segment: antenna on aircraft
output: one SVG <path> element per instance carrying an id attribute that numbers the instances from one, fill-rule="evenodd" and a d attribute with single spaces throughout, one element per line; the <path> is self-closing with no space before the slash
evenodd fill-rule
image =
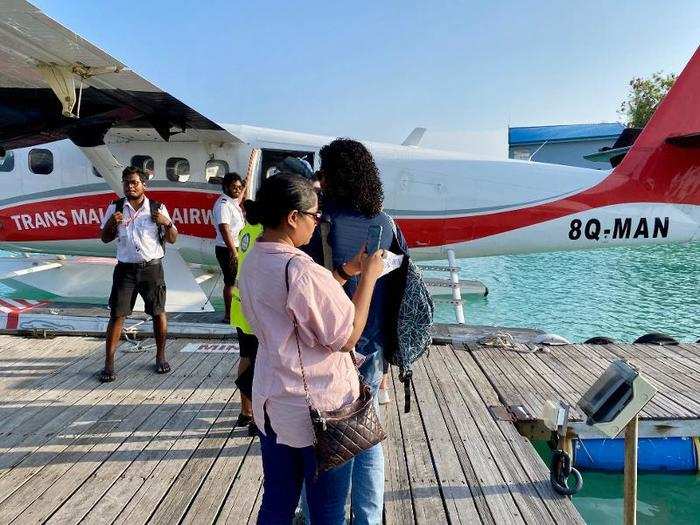
<path id="1" fill-rule="evenodd" d="M 415 147 L 419 145 L 427 129 L 423 127 L 416 127 L 407 137 L 402 143 L 403 146 L 411 146 Z"/>

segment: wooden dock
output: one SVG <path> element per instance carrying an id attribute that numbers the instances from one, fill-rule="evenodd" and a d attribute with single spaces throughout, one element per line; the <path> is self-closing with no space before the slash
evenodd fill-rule
<path id="1" fill-rule="evenodd" d="M 564 400 L 573 406 L 570 414 L 572 432 L 579 437 L 601 437 L 599 433 L 585 424 L 585 417 L 575 405 L 582 395 L 603 372 L 612 361 L 625 358 L 657 389 L 657 394 L 640 414 L 639 437 L 700 436 L 700 344 L 683 343 L 672 346 L 630 344 L 542 346 L 517 344 L 514 349 L 488 348 L 472 344 L 464 345 L 480 368 L 488 377 L 499 398 L 522 433 L 532 437 L 542 437 L 548 432 L 541 423 L 542 407 L 546 400 Z"/>
<path id="2" fill-rule="evenodd" d="M 184 339 L 170 341 L 168 351 L 173 373 L 166 375 L 153 374 L 153 352 L 118 353 L 118 381 L 101 385 L 94 376 L 103 359 L 103 340 L 76 336 L 42 340 L 2 335 L 0 339 L 0 523 L 254 523 L 261 499 L 262 475 L 258 441 L 231 427 L 240 409 L 233 379 L 238 357 L 236 353 L 191 353 L 179 351 L 191 341 Z M 518 433 L 496 391 L 470 352 L 447 345 L 437 346 L 415 366 L 413 410 L 404 415 L 402 386 L 394 379 L 397 390 L 383 415 L 389 437 L 385 444 L 386 470 L 385 523 L 581 523 L 582 519 L 569 500 L 555 494 L 550 488 L 547 469 L 527 439 Z"/>

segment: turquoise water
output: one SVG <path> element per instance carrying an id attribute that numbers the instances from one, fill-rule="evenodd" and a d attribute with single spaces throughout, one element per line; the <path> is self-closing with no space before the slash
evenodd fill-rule
<path id="1" fill-rule="evenodd" d="M 486 298 L 466 297 L 465 312 L 468 323 L 542 329 L 565 337 L 576 343 L 596 335 L 607 335 L 619 341 L 632 341 L 646 332 L 661 331 L 684 341 L 694 341 L 700 338 L 700 242 L 692 245 L 647 246 L 642 248 L 492 257 L 460 260 L 462 278 L 482 280 L 491 291 Z M 700 475 L 641 474 L 639 480 L 639 523 L 683 524 L 700 522 Z M 623 475 L 585 472 L 584 489 L 572 499 L 588 523 L 595 524 L 619 523 L 622 519 Z M 451 304 L 437 303 L 437 321 L 454 322 L 454 312 Z M 14 296 L 13 289 L 0 285 L 0 296 Z M 51 299 L 38 294 L 29 298 L 25 289 L 23 298 Z M 220 299 L 215 297 L 215 307 L 222 308 Z"/>
<path id="2" fill-rule="evenodd" d="M 465 306 L 466 323 L 518 327 L 539 328 L 565 337 L 573 342 L 580 342 L 595 335 L 607 335 L 619 341 L 632 341 L 645 333 L 657 331 L 666 333 L 684 341 L 696 341 L 700 336 L 700 242 L 688 245 L 669 245 L 587 251 L 492 257 L 460 260 L 462 278 L 481 280 L 489 288 L 490 294 L 484 298 L 468 296 Z M 437 320 L 445 322 L 455 322 L 454 311 L 450 304 L 437 304 Z"/>

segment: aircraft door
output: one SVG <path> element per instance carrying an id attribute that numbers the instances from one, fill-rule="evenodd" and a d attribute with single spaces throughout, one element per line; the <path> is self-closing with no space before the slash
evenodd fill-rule
<path id="1" fill-rule="evenodd" d="M 251 150 L 246 176 L 246 192 L 245 199 L 254 199 L 255 194 L 260 184 L 261 179 L 260 175 L 261 171 L 261 166 L 262 150 L 257 148 Z"/>
<path id="2" fill-rule="evenodd" d="M 292 150 L 262 149 L 261 172 L 263 179 L 265 179 L 274 174 L 274 169 L 277 164 L 289 156 L 308 161 L 313 170 L 314 166 L 315 152 L 311 151 Z"/>

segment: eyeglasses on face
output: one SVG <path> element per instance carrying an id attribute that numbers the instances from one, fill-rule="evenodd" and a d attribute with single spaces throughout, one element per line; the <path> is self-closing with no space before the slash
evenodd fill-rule
<path id="1" fill-rule="evenodd" d="M 142 182 L 140 179 L 139 179 L 135 179 L 137 180 L 122 180 L 123 185 L 128 187 L 129 186 L 137 186 L 143 183 Z"/>
<path id="2" fill-rule="evenodd" d="M 322 212 L 320 211 L 313 212 L 297 210 L 300 213 L 312 217 L 315 223 L 318 224 L 321 222 L 322 214 Z"/>

